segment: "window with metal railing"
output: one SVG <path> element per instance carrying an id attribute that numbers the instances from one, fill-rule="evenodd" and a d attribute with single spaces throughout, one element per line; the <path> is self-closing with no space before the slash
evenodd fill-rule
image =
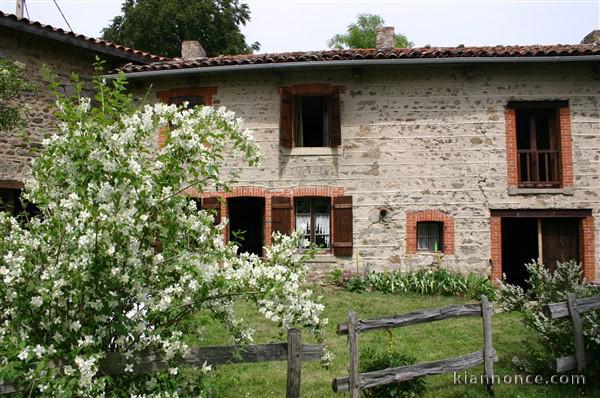
<path id="1" fill-rule="evenodd" d="M 516 109 L 517 156 L 517 161 L 519 181 L 519 188 L 556 188 L 561 186 L 560 153 L 560 136 L 557 109 Z"/>

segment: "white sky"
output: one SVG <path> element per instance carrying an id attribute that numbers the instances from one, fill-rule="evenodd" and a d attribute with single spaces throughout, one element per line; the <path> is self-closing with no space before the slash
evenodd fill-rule
<path id="1" fill-rule="evenodd" d="M 328 39 L 337 33 L 344 32 L 347 25 L 352 22 L 358 13 L 371 13 L 381 15 L 389 26 L 396 26 L 396 32 L 404 33 L 418 46 L 429 44 L 436 46 L 517 44 L 566 44 L 577 43 L 590 31 L 600 26 L 600 0 L 388 0 L 368 1 L 336 0 L 244 0 L 251 8 L 251 22 L 241 29 L 249 42 L 260 41 L 262 52 L 271 52 L 326 49 Z M 122 0 L 57 0 L 75 32 L 98 38 L 101 29 L 109 24 L 112 18 L 120 13 Z M 67 27 L 52 0 L 27 0 L 27 6 L 31 19 L 58 27 Z M 15 13 L 15 0 L 0 0 L 0 9 L 5 12 Z"/>

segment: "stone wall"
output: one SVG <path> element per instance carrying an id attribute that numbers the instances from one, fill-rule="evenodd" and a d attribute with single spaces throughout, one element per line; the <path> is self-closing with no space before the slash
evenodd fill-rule
<path id="1" fill-rule="evenodd" d="M 407 214 L 428 210 L 441 211 L 454 219 L 454 254 L 442 256 L 441 263 L 452 268 L 490 273 L 491 243 L 490 209 L 592 209 L 597 221 L 600 207 L 600 151 L 599 74 L 591 65 L 582 63 L 530 64 L 480 65 L 470 68 L 455 66 L 361 68 L 358 72 L 347 69 L 324 69 L 320 72 L 250 73 L 207 74 L 181 79 L 163 79 L 152 82 L 155 91 L 176 87 L 217 86 L 217 94 L 212 98 L 215 106 L 224 105 L 245 119 L 266 158 L 259 168 L 243 170 L 240 185 L 279 190 L 306 185 L 340 187 L 354 197 L 354 253 L 360 253 L 361 267 L 367 264 L 380 269 L 407 269 L 432 262 L 433 255 L 407 254 L 406 239 Z M 515 195 L 508 192 L 504 111 L 509 100 L 569 100 L 571 114 L 574 191 L 572 195 L 559 194 Z M 347 87 L 341 98 L 342 147 L 325 154 L 306 155 L 306 151 L 282 149 L 279 145 L 279 87 L 300 83 L 328 83 Z M 325 257 L 325 264 L 352 267 L 353 259 Z M 378 215 L 381 208 L 388 209 L 388 222 L 380 223 Z M 600 240 L 595 239 L 595 257 L 600 258 Z M 595 233 L 600 233 L 596 220 Z"/>
<path id="2" fill-rule="evenodd" d="M 24 67 L 22 76 L 34 86 L 34 92 L 25 94 L 18 103 L 22 108 L 22 115 L 27 123 L 27 127 L 24 131 L 20 129 L 8 132 L 0 132 L 0 181 L 22 181 L 28 174 L 30 161 L 36 149 L 45 135 L 54 132 L 56 120 L 52 116 L 55 99 L 48 89 L 48 83 L 44 78 L 43 65 L 47 65 L 53 71 L 58 81 L 62 84 L 60 89 L 67 93 L 73 93 L 73 88 L 70 82 L 71 73 L 76 73 L 88 89 L 93 70 L 95 56 L 93 52 L 58 42 L 0 27 L 0 56 L 21 63 Z M 116 65 L 116 60 L 108 59 L 110 67 Z M 86 90 L 84 94 L 88 95 L 92 92 Z"/>

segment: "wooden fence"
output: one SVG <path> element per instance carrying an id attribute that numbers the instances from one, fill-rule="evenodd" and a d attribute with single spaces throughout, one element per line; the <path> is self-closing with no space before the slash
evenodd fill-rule
<path id="1" fill-rule="evenodd" d="M 493 362 L 497 361 L 496 353 L 492 345 L 492 317 L 493 309 L 486 296 L 482 295 L 480 304 L 466 304 L 418 311 L 397 316 L 366 320 L 359 320 L 354 310 L 349 312 L 347 324 L 339 324 L 337 332 L 338 336 L 348 334 L 350 360 L 348 377 L 335 378 L 332 383 L 332 387 L 335 392 L 343 392 L 350 391 L 352 398 L 358 398 L 361 390 L 414 379 L 419 377 L 437 375 L 470 368 L 484 364 L 486 379 L 486 388 L 489 393 L 493 393 Z M 483 320 L 484 349 L 458 357 L 400 367 L 374 371 L 366 373 L 359 373 L 359 334 L 364 332 L 382 329 L 388 329 L 458 317 L 482 316 Z"/>
<path id="2" fill-rule="evenodd" d="M 542 312 L 551 319 L 558 319 L 570 317 L 573 328 L 575 344 L 575 355 L 561 357 L 555 359 L 554 368 L 557 373 L 560 373 L 575 369 L 580 376 L 585 373 L 587 355 L 585 348 L 583 329 L 580 314 L 595 309 L 600 309 L 600 297 L 595 297 L 576 299 L 575 293 L 567 293 L 567 302 L 562 302 L 545 305 Z"/>
<path id="3" fill-rule="evenodd" d="M 289 329 L 287 342 L 267 344 L 242 346 L 222 346 L 191 348 L 189 353 L 181 359 L 180 365 L 190 367 L 202 367 L 205 363 L 213 365 L 287 360 L 287 375 L 286 398 L 300 398 L 301 371 L 302 361 L 316 361 L 321 359 L 325 352 L 323 345 L 303 344 L 301 338 L 301 332 L 297 329 Z M 167 369 L 170 365 L 162 359 L 162 352 L 146 352 L 132 369 L 134 374 L 150 373 Z M 110 352 L 100 365 L 100 372 L 109 375 L 118 375 L 125 374 L 125 366 L 127 361 L 121 353 Z M 10 394 L 18 391 L 17 387 L 9 384 L 0 384 L 0 395 Z"/>

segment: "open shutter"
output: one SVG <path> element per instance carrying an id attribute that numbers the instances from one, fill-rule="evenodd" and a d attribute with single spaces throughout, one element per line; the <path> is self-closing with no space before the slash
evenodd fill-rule
<path id="1" fill-rule="evenodd" d="M 339 256 L 352 256 L 353 248 L 353 228 L 352 205 L 352 197 L 350 196 L 333 197 L 333 233 L 334 241 L 333 243 L 334 255 Z"/>
<path id="2" fill-rule="evenodd" d="M 293 96 L 288 92 L 284 90 L 280 90 L 280 146 L 287 148 L 292 148 L 293 144 Z"/>
<path id="3" fill-rule="evenodd" d="M 221 203 L 219 197 L 207 197 L 202 199 L 202 210 L 212 210 L 215 215 L 215 219 L 214 224 L 217 225 L 221 222 Z"/>
<path id="4" fill-rule="evenodd" d="M 340 106 L 340 100 L 338 92 L 334 92 L 330 98 L 330 126 L 329 124 L 330 132 L 330 147 L 337 147 L 341 145 L 341 129 Z"/>
<path id="5" fill-rule="evenodd" d="M 283 234 L 291 234 L 291 223 L 292 211 L 291 198 L 287 197 L 279 197 L 275 196 L 271 198 L 271 202 L 272 232 L 278 231 Z"/>

